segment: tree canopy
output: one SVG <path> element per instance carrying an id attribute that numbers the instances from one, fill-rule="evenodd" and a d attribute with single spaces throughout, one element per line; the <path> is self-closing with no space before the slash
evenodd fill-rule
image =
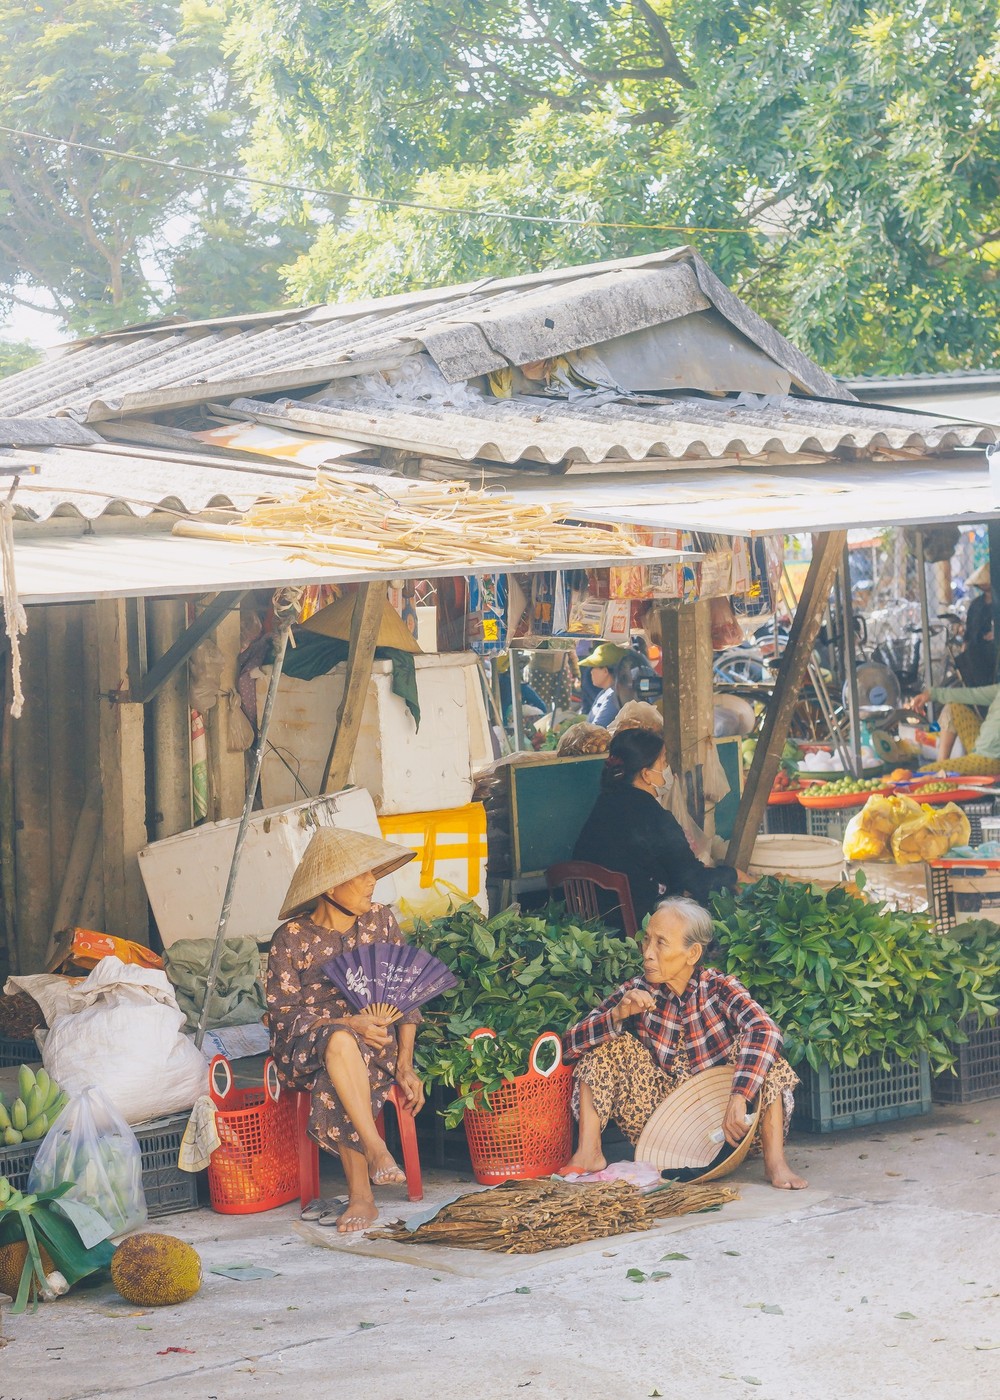
<path id="1" fill-rule="evenodd" d="M 1000 45 L 997 0 L 493 0 L 488 7 L 465 0 L 233 0 L 232 54 L 258 114 L 252 160 L 267 175 L 396 200 L 484 212 L 458 215 L 288 196 L 287 216 L 320 227 L 286 275 L 292 293 L 308 298 L 369 294 L 693 243 L 732 286 L 826 367 L 841 374 L 916 371 L 990 364 L 1000 358 L 1000 319 L 996 315 L 1000 253 Z"/>
<path id="2" fill-rule="evenodd" d="M 164 315 L 203 316 L 278 304 L 286 297 L 278 268 L 304 244 L 264 208 L 251 217 L 245 190 L 226 182 L 0 132 L 0 312 L 17 302 L 52 310 L 71 331 L 88 332 Z M 241 169 L 240 148 L 249 130 L 250 109 L 222 54 L 228 5 L 213 0 L 0 0 L 0 125 L 46 136 L 230 173 Z"/>

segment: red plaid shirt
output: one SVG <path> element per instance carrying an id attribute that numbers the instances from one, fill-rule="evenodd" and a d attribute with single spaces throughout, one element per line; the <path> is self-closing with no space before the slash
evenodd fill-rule
<path id="1" fill-rule="evenodd" d="M 628 1030 L 648 1049 L 661 1067 L 669 1073 L 680 1048 L 684 1045 L 693 1074 L 726 1062 L 738 1037 L 739 1045 L 732 1090 L 751 1102 L 758 1094 L 764 1078 L 783 1048 L 780 1029 L 736 979 L 711 968 L 697 969 L 680 997 L 666 985 L 653 985 L 640 975 L 625 983 L 580 1022 L 565 1032 L 563 1039 L 566 1059 L 576 1059 Z M 656 1007 L 616 1026 L 611 1013 L 632 988 L 650 992 L 656 1000 Z"/>

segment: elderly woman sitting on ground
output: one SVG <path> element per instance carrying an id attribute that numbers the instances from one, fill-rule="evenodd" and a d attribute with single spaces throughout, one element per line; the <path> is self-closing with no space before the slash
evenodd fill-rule
<path id="1" fill-rule="evenodd" d="M 421 1019 L 419 1011 L 408 1012 L 393 1025 L 367 1012 L 355 1013 L 323 971 L 324 962 L 361 944 L 406 942 L 390 909 L 371 902 L 377 880 L 414 858 L 414 851 L 359 833 L 326 828 L 315 833 L 289 887 L 280 916 L 289 920 L 274 935 L 268 960 L 267 1001 L 273 1053 L 281 1081 L 291 1089 L 311 1092 L 310 1134 L 323 1149 L 340 1155 L 350 1197 L 345 1211 L 324 1211 L 321 1203 L 303 1216 L 346 1232 L 366 1229 L 378 1216 L 372 1187 L 403 1183 L 406 1179 L 377 1132 L 376 1119 L 394 1083 L 402 1087 L 407 1111 L 415 1115 L 424 1104 L 424 1091 L 413 1067 L 416 1025 Z"/>
<path id="2" fill-rule="evenodd" d="M 563 1171 L 592 1172 L 606 1167 L 600 1137 L 612 1117 L 634 1146 L 656 1107 L 683 1081 L 711 1067 L 731 1063 L 734 1067 L 732 1091 L 722 1126 L 726 1142 L 735 1148 L 747 1134 L 748 1107 L 761 1095 L 760 1142 L 767 1177 L 775 1188 L 800 1189 L 808 1184 L 791 1170 L 785 1158 L 784 1144 L 797 1077 L 780 1054 L 783 1039 L 777 1026 L 736 979 L 701 964 L 714 936 L 711 917 L 700 905 L 687 898 L 670 898 L 659 904 L 649 921 L 643 945 L 644 972 L 615 991 L 563 1037 L 567 1060 L 578 1060 L 574 1076 L 574 1109 L 579 1119 L 578 1149 Z"/>

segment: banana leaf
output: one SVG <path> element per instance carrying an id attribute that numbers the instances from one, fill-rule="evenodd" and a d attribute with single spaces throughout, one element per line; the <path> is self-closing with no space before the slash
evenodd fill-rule
<path id="1" fill-rule="evenodd" d="M 3 1205 L 0 1209 L 0 1246 L 25 1240 L 28 1250 L 12 1314 L 24 1313 L 29 1300 L 33 1279 L 40 1293 L 45 1287 L 45 1271 L 41 1258 L 41 1244 L 46 1248 L 56 1270 L 62 1274 L 70 1286 L 109 1265 L 115 1248 L 107 1239 L 89 1247 L 84 1245 L 74 1224 L 59 1212 L 57 1201 L 70 1187 L 70 1183 L 64 1183 L 54 1189 L 37 1194 L 30 1204 Z"/>

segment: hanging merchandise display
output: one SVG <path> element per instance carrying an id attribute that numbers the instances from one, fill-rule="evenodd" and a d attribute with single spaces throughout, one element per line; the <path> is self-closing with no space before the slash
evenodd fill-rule
<path id="1" fill-rule="evenodd" d="M 485 656 L 496 654 L 503 649 L 508 590 L 506 576 L 502 574 L 472 575 L 468 581 L 467 605 L 464 632 L 465 647 Z"/>

